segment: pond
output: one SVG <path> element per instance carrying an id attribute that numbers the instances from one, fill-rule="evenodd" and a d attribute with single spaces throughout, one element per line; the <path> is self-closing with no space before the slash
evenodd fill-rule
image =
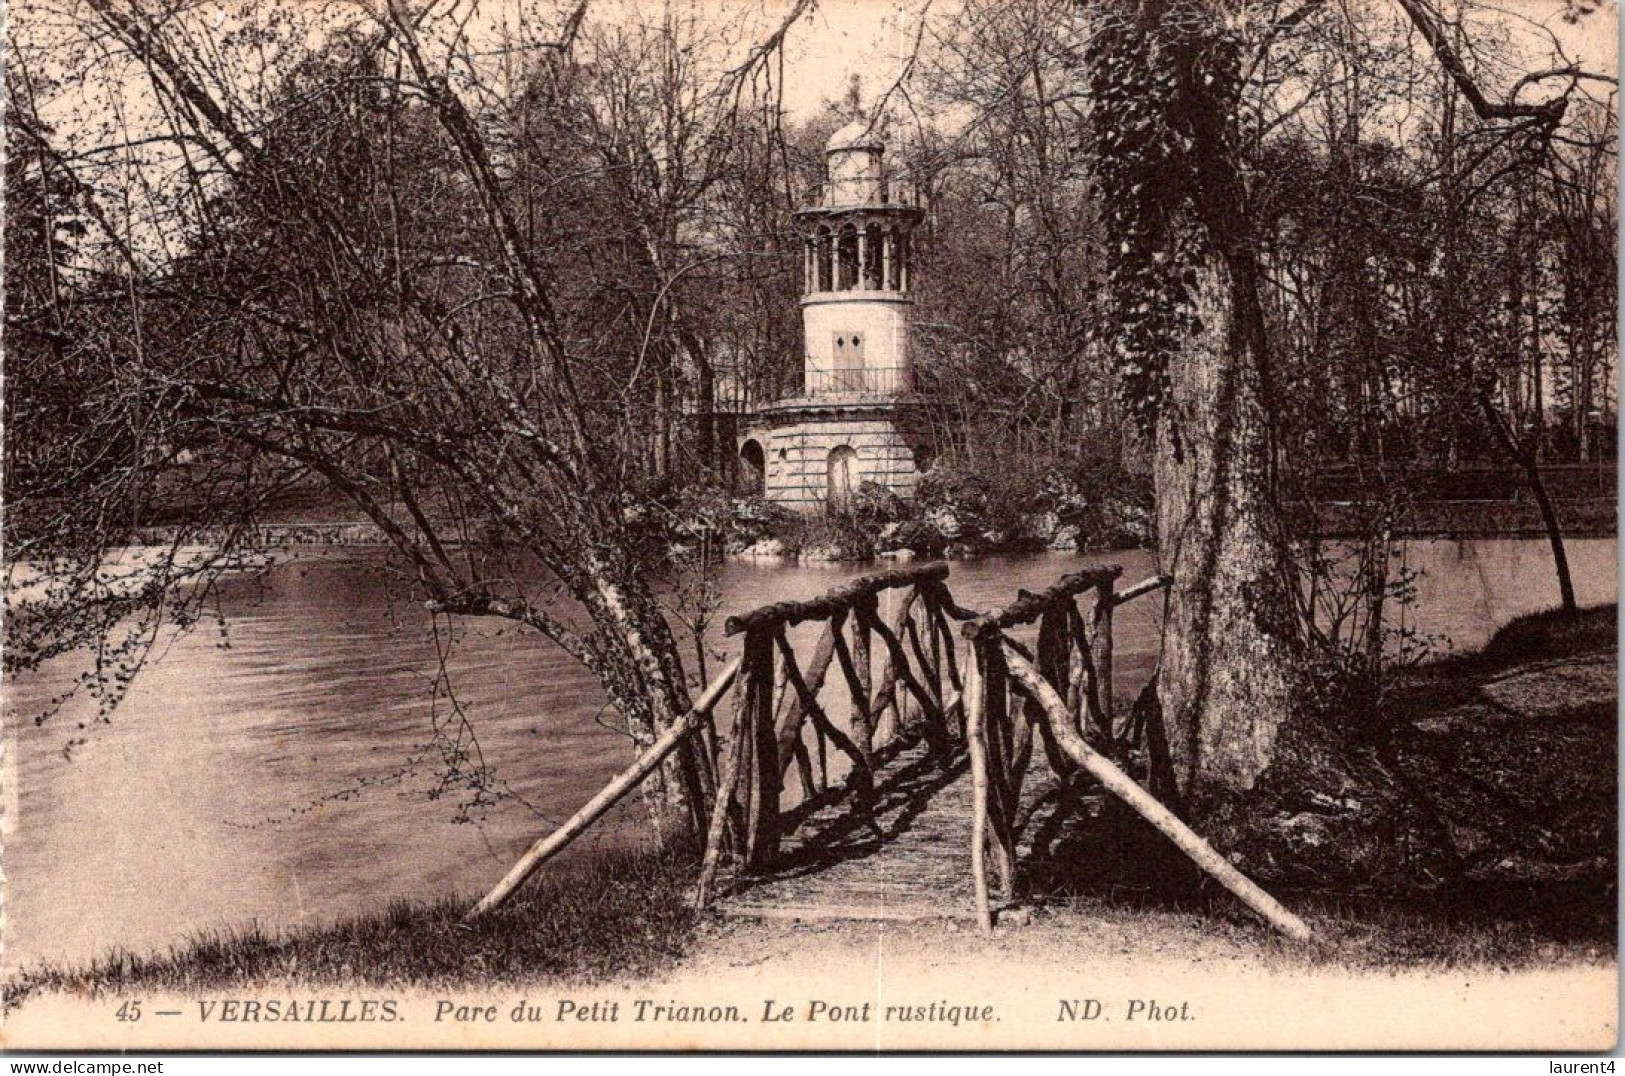
<path id="1" fill-rule="evenodd" d="M 205 628 L 178 640 L 150 662 L 107 725 L 71 708 L 37 728 L 31 718 L 73 672 L 58 667 L 7 685 L 4 968 L 9 971 L 41 959 L 84 960 L 116 947 L 143 952 L 184 941 L 202 931 L 254 924 L 271 929 L 320 923 L 381 908 L 390 899 L 483 893 L 530 841 L 567 816 L 630 760 L 627 738 L 609 726 L 595 682 L 551 644 L 501 625 L 481 623 L 460 632 L 445 657 L 422 609 L 394 586 L 375 551 L 301 552 L 260 578 L 226 586 L 230 645 Z M 1543 541 L 1415 541 L 1403 547 L 1403 561 L 1420 575 L 1413 625 L 1461 650 L 1478 646 L 1510 618 L 1556 604 L 1556 585 Z M 1098 555 L 1050 554 L 954 562 L 950 586 L 960 604 L 985 610 L 1091 564 L 1120 563 L 1125 586 L 1154 572 L 1153 554 L 1131 551 Z M 871 566 L 795 566 L 732 563 L 723 571 L 723 614 L 818 593 Z M 1144 599 L 1120 611 L 1116 640 L 1118 691 L 1135 691 L 1155 664 L 1157 602 Z M 1568 546 L 1582 604 L 1615 601 L 1617 542 L 1576 540 Z M 465 750 L 464 769 L 483 764 L 504 797 L 464 811 L 468 788 L 442 785 L 447 750 Z M 572 856 L 638 839 L 636 805 L 578 842 Z"/>

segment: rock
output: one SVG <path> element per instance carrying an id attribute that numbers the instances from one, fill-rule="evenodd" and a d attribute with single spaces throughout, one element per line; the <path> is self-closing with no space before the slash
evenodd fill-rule
<path id="1" fill-rule="evenodd" d="M 946 544 L 940 532 L 928 522 L 918 520 L 905 522 L 897 525 L 895 530 L 888 528 L 889 536 L 883 536 L 879 544 L 881 548 L 908 549 L 916 554 L 928 556 L 940 553 Z"/>
<path id="2" fill-rule="evenodd" d="M 1300 812 L 1277 822 L 1278 827 L 1287 837 L 1311 848 L 1318 847 L 1326 842 L 1329 836 L 1325 817 L 1311 812 Z"/>
<path id="3" fill-rule="evenodd" d="M 1068 524 L 1063 524 L 1050 533 L 1046 541 L 1047 548 L 1057 551 L 1073 551 L 1079 548 L 1080 531 L 1076 525 Z"/>
<path id="4" fill-rule="evenodd" d="M 1030 925 L 1032 921 L 1032 913 L 1030 908 L 1020 907 L 1005 910 L 999 913 L 998 921 L 1002 925 L 1007 925 L 1013 927 L 1024 927 Z"/>
<path id="5" fill-rule="evenodd" d="M 1359 810 L 1361 804 L 1358 800 L 1345 797 L 1333 797 L 1315 790 L 1309 790 L 1306 797 L 1312 806 L 1326 812 L 1339 814 L 1347 812 L 1355 812 Z"/>
<path id="6" fill-rule="evenodd" d="M 814 563 L 862 562 L 870 559 L 875 555 L 872 548 L 847 547 L 839 543 L 829 542 L 822 542 L 803 547 L 797 556 L 802 563 Z"/>
<path id="7" fill-rule="evenodd" d="M 962 536 L 963 526 L 955 513 L 950 508 L 938 506 L 931 509 L 926 513 L 925 519 L 944 540 L 951 542 Z"/>
<path id="8" fill-rule="evenodd" d="M 781 558 L 785 556 L 787 552 L 784 541 L 778 538 L 767 538 L 759 541 L 738 551 L 734 556 L 746 559 L 766 559 Z"/>

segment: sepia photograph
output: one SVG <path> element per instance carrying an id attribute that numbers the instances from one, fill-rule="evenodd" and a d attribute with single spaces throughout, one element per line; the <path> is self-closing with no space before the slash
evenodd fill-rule
<path id="1" fill-rule="evenodd" d="M 0 1050 L 7 1052 L 1614 1052 L 1619 1038 L 1618 11 L 1616 0 L 9 0 L 5 13 L 0 702 Z"/>

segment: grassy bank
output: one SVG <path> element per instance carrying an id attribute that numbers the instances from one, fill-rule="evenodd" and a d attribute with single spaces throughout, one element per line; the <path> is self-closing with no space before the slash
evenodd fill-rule
<path id="1" fill-rule="evenodd" d="M 478 988 L 540 979 L 578 983 L 654 973 L 683 955 L 691 941 L 697 917 L 687 903 L 689 871 L 685 864 L 652 855 L 624 854 L 551 868 L 507 905 L 471 923 L 462 920 L 472 902 L 465 899 L 393 904 L 380 913 L 321 927 L 269 933 L 256 928 L 202 935 L 163 954 L 142 956 L 116 951 L 86 965 L 45 965 L 26 968 L 3 985 L 4 1008 L 11 1009 L 37 992 L 127 993 L 145 990 L 191 992 L 221 987 L 296 982 L 304 986 L 406 985 Z"/>

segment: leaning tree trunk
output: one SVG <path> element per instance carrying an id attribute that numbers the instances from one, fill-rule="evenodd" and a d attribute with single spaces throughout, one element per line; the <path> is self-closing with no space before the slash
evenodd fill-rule
<path id="1" fill-rule="evenodd" d="M 689 709 L 690 703 L 675 640 L 655 598 L 644 581 L 594 558 L 591 567 L 595 580 L 590 589 L 579 595 L 600 630 L 595 635 L 594 670 L 626 723 L 635 755 L 643 753 Z M 708 762 L 694 737 L 688 737 L 639 788 L 658 845 L 666 851 L 692 851 L 708 817 Z"/>
<path id="2" fill-rule="evenodd" d="M 1169 400 L 1158 422 L 1154 471 L 1159 542 L 1164 571 L 1171 575 L 1158 686 L 1176 778 L 1187 799 L 1206 790 L 1248 790 L 1271 761 L 1276 735 L 1299 701 L 1299 643 L 1285 543 L 1271 493 L 1270 438 L 1260 351 L 1262 326 L 1244 314 L 1257 299 L 1254 281 L 1230 268 L 1234 262 L 1213 257 L 1198 275 L 1196 298 L 1202 328 L 1169 363 Z"/>
<path id="3" fill-rule="evenodd" d="M 1560 593 L 1561 608 L 1567 612 L 1577 609 L 1577 600 L 1560 520 L 1533 453 L 1519 460 L 1540 513 L 1543 525 L 1551 550 Z"/>

